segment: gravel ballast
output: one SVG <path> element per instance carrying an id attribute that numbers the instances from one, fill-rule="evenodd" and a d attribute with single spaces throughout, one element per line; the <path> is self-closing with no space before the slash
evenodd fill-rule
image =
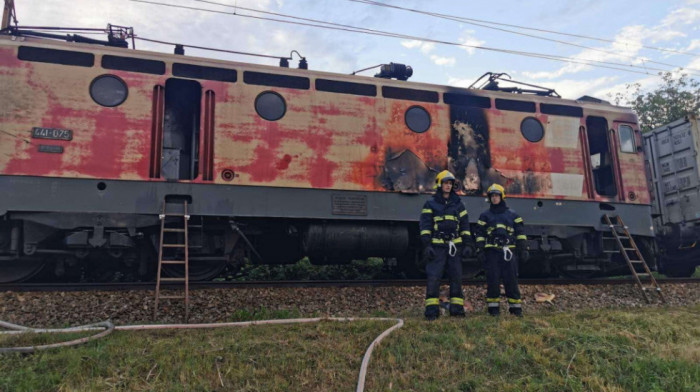
<path id="1" fill-rule="evenodd" d="M 237 321 L 241 318 L 241 309 L 253 314 L 263 309 L 269 314 L 288 312 L 295 316 L 418 316 L 422 314 L 425 287 L 353 287 L 325 288 L 247 288 L 194 290 L 190 292 L 190 323 Z M 32 327 L 53 327 L 85 324 L 110 319 L 116 324 L 183 322 L 184 309 L 183 301 L 162 301 L 158 319 L 153 320 L 154 292 L 141 290 L 137 291 L 27 292 L 0 292 L 0 320 Z M 521 285 L 525 314 L 597 308 L 625 308 L 661 306 L 657 303 L 646 304 L 640 292 L 634 285 Z M 686 306 L 700 303 L 700 283 L 662 285 L 668 306 Z M 485 312 L 484 296 L 485 286 L 464 286 L 465 306 L 468 314 Z M 535 303 L 535 293 L 555 294 L 552 303 Z M 657 300 L 656 294 L 650 293 L 652 299 Z M 502 307 L 506 306 L 503 298 Z"/>

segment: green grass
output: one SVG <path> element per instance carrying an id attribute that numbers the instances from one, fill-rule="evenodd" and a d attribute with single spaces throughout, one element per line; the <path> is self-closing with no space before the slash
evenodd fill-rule
<path id="1" fill-rule="evenodd" d="M 681 308 L 651 308 L 628 310 L 594 310 L 571 313 L 550 313 L 518 319 L 502 316 L 499 320 L 480 314 L 466 320 L 443 318 L 428 324 L 416 316 L 407 317 L 405 326 L 392 334 L 376 349 L 370 364 L 367 381 L 367 391 L 699 391 L 700 384 L 700 305 Z M 259 326 L 213 330 L 116 332 L 104 339 L 73 348 L 59 349 L 31 355 L 12 354 L 0 356 L 0 391 L 82 391 L 86 390 L 183 391 L 233 390 L 238 391 L 353 391 L 361 359 L 368 344 L 393 323 L 364 321 L 354 323 L 324 322 L 317 324 L 285 326 Z M 76 336 L 30 335 L 26 336 L 0 336 L 0 346 L 42 344 Z M 261 309 L 231 315 L 234 320 L 299 316 L 294 312 L 281 314 Z"/>

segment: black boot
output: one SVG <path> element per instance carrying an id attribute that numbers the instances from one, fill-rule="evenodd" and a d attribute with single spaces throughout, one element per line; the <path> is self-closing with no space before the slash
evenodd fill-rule
<path id="1" fill-rule="evenodd" d="M 514 316 L 521 318 L 523 317 L 522 308 L 509 308 L 509 313 Z"/>
<path id="2" fill-rule="evenodd" d="M 455 304 L 450 304 L 449 307 L 449 311 L 451 316 L 460 317 L 466 317 L 466 314 L 464 310 L 464 306 L 463 305 Z"/>
<path id="3" fill-rule="evenodd" d="M 488 314 L 491 316 L 495 316 L 493 317 L 499 316 L 500 312 L 500 308 L 498 307 L 488 307 Z"/>
<path id="4" fill-rule="evenodd" d="M 430 305 L 425 307 L 425 310 L 424 314 L 425 318 L 427 321 L 431 321 L 436 320 L 439 316 L 440 314 L 439 305 Z"/>

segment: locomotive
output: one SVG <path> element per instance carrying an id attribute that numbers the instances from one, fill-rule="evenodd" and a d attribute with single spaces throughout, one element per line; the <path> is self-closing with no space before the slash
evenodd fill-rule
<path id="1" fill-rule="evenodd" d="M 393 63 L 374 78 L 211 59 L 127 49 L 122 45 L 64 42 L 15 31 L 0 37 L 0 218 L 0 282 L 24 281 L 42 270 L 59 276 L 84 267 L 102 276 L 125 270 L 148 277 L 156 261 L 163 207 L 188 204 L 190 280 L 206 280 L 217 276 L 225 267 L 238 265 L 247 257 L 259 263 L 294 263 L 305 255 L 316 264 L 345 263 L 355 258 L 383 257 L 405 271 L 417 270 L 419 213 L 439 171 L 448 169 L 458 177 L 458 191 L 472 217 L 487 207 L 483 191 L 494 182 L 505 186 L 509 204 L 523 217 L 533 261 L 522 267 L 522 273 L 583 277 L 625 270 L 624 260 L 606 247 L 604 214 L 621 216 L 650 264 L 654 265 L 654 230 L 641 136 L 636 116 L 631 110 L 586 97 L 570 101 L 549 93 L 527 94 L 490 84 L 482 89 L 407 82 L 408 68 Z M 177 266 L 163 266 L 172 277 L 184 274 Z M 478 268 L 475 259 L 465 261 L 466 267 Z"/>

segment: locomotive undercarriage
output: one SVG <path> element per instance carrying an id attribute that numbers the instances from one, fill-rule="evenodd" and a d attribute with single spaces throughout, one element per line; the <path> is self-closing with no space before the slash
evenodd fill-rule
<path id="1" fill-rule="evenodd" d="M 190 279 L 195 280 L 210 280 L 220 275 L 225 268 L 235 271 L 247 261 L 258 264 L 291 264 L 306 256 L 315 264 L 341 264 L 368 257 L 381 257 L 390 265 L 410 276 L 421 276 L 421 261 L 415 225 L 398 222 L 353 222 L 288 219 L 280 220 L 245 218 L 234 221 L 229 218 L 193 216 L 189 224 Z M 107 282 L 114 281 L 152 281 L 155 275 L 160 224 L 157 216 L 140 216 L 120 214 L 13 213 L 0 222 L 0 283 L 26 280 L 38 275 L 43 280 Z M 621 275 L 629 272 L 623 259 L 603 238 L 605 233 L 568 226 L 532 226 L 526 226 L 531 259 L 520 265 L 520 276 L 525 277 L 563 276 L 582 279 L 605 275 Z M 649 237 L 635 237 L 650 267 L 655 268 L 653 243 Z M 474 276 L 482 270 L 475 258 L 464 260 L 465 276 Z M 170 276 L 183 276 L 183 267 L 165 265 L 165 273 Z"/>
<path id="2" fill-rule="evenodd" d="M 694 222 L 693 223 L 677 224 L 669 224 L 661 228 L 662 232 L 658 235 L 659 251 L 659 270 L 669 276 L 678 277 L 689 277 L 694 273 L 697 266 L 700 266 L 700 223 Z"/>
<path id="3" fill-rule="evenodd" d="M 0 225 L 0 283 L 27 280 L 40 273 L 43 278 L 71 281 L 87 281 L 104 282 L 124 280 L 134 281 L 153 280 L 156 266 L 160 224 L 157 217 L 139 217 L 114 214 L 100 214 L 20 213 L 7 215 Z M 209 280 L 218 275 L 229 262 L 233 254 L 236 237 L 227 223 L 202 219 L 192 219 L 190 226 L 190 276 L 192 280 Z M 180 266 L 164 265 L 165 274 L 169 276 L 181 276 L 184 272 Z"/>
<path id="4" fill-rule="evenodd" d="M 384 257 L 386 264 L 420 277 L 420 269 L 417 216 L 427 195 L 392 192 L 367 192 L 332 190 L 218 185 L 175 182 L 159 182 L 0 176 L 0 189 L 12 189 L 0 201 L 0 281 L 16 281 L 28 278 L 39 272 L 54 276 L 63 274 L 64 279 L 79 279 L 81 274 L 97 275 L 96 280 L 114 280 L 114 267 L 123 275 L 143 280 L 153 279 L 156 264 L 162 202 L 172 195 L 183 195 L 191 201 L 190 220 L 191 230 L 191 274 L 198 279 L 212 279 L 227 265 L 235 270 L 246 259 L 253 263 L 278 264 L 293 263 L 307 255 L 314 264 L 335 264 L 368 257 Z M 652 234 L 649 206 L 614 203 L 516 198 L 509 198 L 508 203 L 525 219 L 532 257 L 521 269 L 521 276 L 550 276 L 560 274 L 578 277 L 616 273 L 625 274 L 624 264 L 618 255 L 604 252 L 599 242 L 607 227 L 600 221 L 604 213 L 620 214 L 636 239 L 648 244 Z M 463 197 L 472 222 L 487 205 L 481 196 Z M 474 259 L 465 262 L 465 270 L 475 274 L 481 268 Z M 167 268 L 170 274 L 183 274 L 174 268 Z"/>

